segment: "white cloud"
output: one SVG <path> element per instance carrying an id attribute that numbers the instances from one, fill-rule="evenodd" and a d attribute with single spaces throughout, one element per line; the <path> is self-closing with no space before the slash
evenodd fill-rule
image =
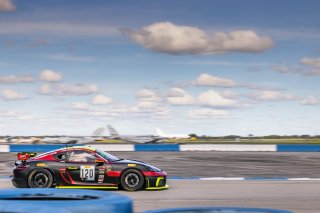
<path id="1" fill-rule="evenodd" d="M 316 105 L 320 104 L 320 99 L 318 97 L 312 96 L 310 96 L 306 97 L 308 98 L 302 99 L 300 103 L 304 105 Z"/>
<path id="2" fill-rule="evenodd" d="M 228 98 L 236 98 L 240 96 L 238 93 L 228 90 L 224 90 L 226 91 L 222 91 L 221 94 L 223 97 Z"/>
<path id="3" fill-rule="evenodd" d="M 172 54 L 214 54 L 228 52 L 237 52 L 256 53 L 265 51 L 273 46 L 273 42 L 269 37 L 256 35 L 256 32 L 250 30 L 244 31 L 235 31 L 227 33 L 219 32 L 210 35 L 198 28 L 187 26 L 178 26 L 170 22 L 160 22 L 147 26 L 146 26 L 139 30 L 135 31 L 133 30 L 128 32 L 129 36 L 136 42 L 146 48 L 158 52 L 162 52 Z"/>
<path id="4" fill-rule="evenodd" d="M 209 91 L 203 93 L 198 96 L 198 103 L 205 106 L 222 107 L 236 107 L 238 104 L 239 103 L 235 100 L 223 97 L 223 95 L 222 94 L 218 92 L 213 90 L 209 90 Z"/>
<path id="5" fill-rule="evenodd" d="M 159 106 L 159 104 L 155 102 L 138 102 L 136 105 L 130 108 L 130 112 L 139 113 L 152 113 L 156 111 Z"/>
<path id="6" fill-rule="evenodd" d="M 31 76 L 25 75 L 27 76 L 19 76 L 13 75 L 9 75 L 7 76 L 0 76 L 0 84 L 7 84 L 24 83 L 30 83 L 34 81 L 33 77 Z"/>
<path id="7" fill-rule="evenodd" d="M 53 95 L 54 93 L 54 91 L 51 84 L 42 84 L 38 90 L 37 93 L 43 95 Z"/>
<path id="8" fill-rule="evenodd" d="M 159 94 L 157 94 L 154 90 L 148 89 L 143 89 L 137 92 L 137 98 L 138 98 L 140 102 L 160 102 L 162 99 Z"/>
<path id="9" fill-rule="evenodd" d="M 51 59 L 67 61 L 80 62 L 91 62 L 95 60 L 95 58 L 90 56 L 75 56 L 67 54 L 57 54 L 53 55 L 49 55 L 48 57 Z"/>
<path id="10" fill-rule="evenodd" d="M 30 120 L 34 118 L 34 116 L 30 115 L 31 114 L 18 112 L 12 110 L 8 110 L 6 111 L 0 111 L 0 116 L 5 118 L 9 118 L 11 121 L 11 119 L 24 120 Z"/>
<path id="11" fill-rule="evenodd" d="M 271 69 L 274 71 L 281 73 L 297 73 L 299 72 L 298 68 L 291 66 L 287 64 L 283 64 L 283 63 L 281 64 L 277 64 L 272 66 Z"/>
<path id="12" fill-rule="evenodd" d="M 226 107 L 230 108 L 239 107 L 247 107 L 248 105 L 243 104 L 233 99 L 237 94 L 230 91 L 219 92 L 212 90 L 207 91 L 202 93 L 196 97 L 191 95 L 184 90 L 180 88 L 171 88 L 167 95 L 167 101 L 172 105 L 198 105 L 202 106 L 219 107 Z"/>
<path id="13" fill-rule="evenodd" d="M 320 67 L 320 58 L 303 58 L 301 61 L 302 64 L 311 66 L 312 67 Z"/>
<path id="14" fill-rule="evenodd" d="M 159 109 L 155 112 L 154 117 L 158 119 L 170 118 L 170 111 L 171 113 L 170 109 L 166 108 L 161 108 Z"/>
<path id="15" fill-rule="evenodd" d="M 66 96 L 78 96 L 94 94 L 99 92 L 99 90 L 98 86 L 94 84 L 90 85 L 78 84 L 71 85 L 63 84 L 56 85 L 48 84 L 44 84 L 38 89 L 37 93 L 41 95 L 47 95 Z"/>
<path id="16" fill-rule="evenodd" d="M 91 102 L 92 104 L 99 105 L 106 105 L 112 103 L 112 99 L 106 96 L 100 94 L 95 96 L 94 96 Z"/>
<path id="17" fill-rule="evenodd" d="M 19 100 L 23 100 L 28 99 L 28 97 L 13 90 L 9 89 L 4 89 L 6 90 L 3 90 L 1 94 L 3 99 L 12 101 Z"/>
<path id="18" fill-rule="evenodd" d="M 175 105 L 191 105 L 195 104 L 195 98 L 182 89 L 177 87 L 175 88 L 171 88 L 167 95 L 167 100 L 170 104 Z"/>
<path id="19" fill-rule="evenodd" d="M 256 91 L 251 95 L 251 99 L 252 98 L 256 100 L 263 101 L 282 101 L 293 100 L 295 97 L 291 94 L 283 93 L 279 91 L 269 90 L 259 90 L 261 91 Z"/>
<path id="20" fill-rule="evenodd" d="M 225 110 L 218 110 L 206 108 L 202 108 L 204 109 L 198 109 L 190 111 L 187 115 L 187 117 L 192 118 L 200 119 L 224 118 L 231 116 L 231 113 Z"/>
<path id="21" fill-rule="evenodd" d="M 232 80 L 219 77 L 204 73 L 205 74 L 201 74 L 197 79 L 193 81 L 193 85 L 197 86 L 212 87 L 235 87 L 236 85 L 236 83 Z"/>
<path id="22" fill-rule="evenodd" d="M 89 110 L 89 105 L 87 103 L 83 102 L 79 102 L 71 104 L 72 105 L 68 108 L 75 110 L 78 110 L 85 111 Z"/>
<path id="23" fill-rule="evenodd" d="M 78 96 L 83 95 L 88 95 L 93 94 L 99 92 L 99 90 L 98 86 L 94 84 L 90 85 L 78 84 L 73 85 L 69 85 L 63 84 L 58 87 L 60 92 L 60 94 L 65 95 L 74 95 Z"/>
<path id="24" fill-rule="evenodd" d="M 308 71 L 306 71 L 305 75 L 320 75 L 320 58 L 305 58 L 301 59 L 300 63 L 307 66 L 308 67 Z"/>
<path id="25" fill-rule="evenodd" d="M 61 81 L 63 77 L 62 74 L 59 73 L 51 70 L 43 70 L 40 74 L 40 79 L 44 81 L 51 82 L 57 82 Z"/>
<path id="26" fill-rule="evenodd" d="M 9 12 L 14 11 L 16 9 L 14 4 L 13 4 L 11 0 L 0 0 L 0 11 Z"/>
<path id="27" fill-rule="evenodd" d="M 135 105 L 129 108 L 128 113 L 129 113 L 133 116 L 138 117 L 146 117 L 153 118 L 157 117 L 158 118 L 162 117 L 164 118 L 168 112 L 164 109 L 163 104 L 164 106 L 164 100 L 162 96 L 157 92 L 151 89 L 146 89 L 146 88 L 139 91 L 138 91 L 136 96 L 138 101 Z"/>

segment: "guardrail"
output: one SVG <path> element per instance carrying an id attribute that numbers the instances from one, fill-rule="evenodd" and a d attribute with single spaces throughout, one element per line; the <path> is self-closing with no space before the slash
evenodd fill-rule
<path id="1" fill-rule="evenodd" d="M 297 145 L 292 144 L 270 145 L 258 145 L 236 144 L 93 144 L 89 146 L 91 146 L 102 150 L 109 151 L 155 151 L 153 152 L 162 151 L 169 151 L 173 152 L 186 151 L 253 151 L 276 152 L 320 152 L 320 145 L 301 144 Z M 46 145 L 38 145 L 13 144 L 9 145 L 0 145 L 0 152 L 45 152 L 65 147 L 67 146 L 62 144 Z"/>

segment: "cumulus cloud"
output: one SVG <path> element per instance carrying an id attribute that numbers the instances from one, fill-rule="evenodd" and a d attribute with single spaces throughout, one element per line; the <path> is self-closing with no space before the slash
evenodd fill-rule
<path id="1" fill-rule="evenodd" d="M 317 97 L 313 96 L 309 96 L 305 98 L 300 101 L 301 104 L 304 105 L 316 105 L 320 104 L 320 99 Z"/>
<path id="2" fill-rule="evenodd" d="M 219 110 L 207 108 L 203 108 L 201 109 L 197 109 L 190 111 L 187 115 L 187 117 L 192 118 L 200 119 L 217 118 L 225 118 L 231 116 L 231 113 L 225 110 Z"/>
<path id="3" fill-rule="evenodd" d="M 10 75 L 6 76 L 0 76 L 0 84 L 7 84 L 24 83 L 29 83 L 34 82 L 34 80 L 32 76 L 27 76 L 29 75 L 23 76 Z"/>
<path id="4" fill-rule="evenodd" d="M 152 113 L 156 111 L 159 106 L 159 104 L 155 102 L 138 102 L 136 105 L 130 108 L 130 112 L 139 113 Z"/>
<path id="5" fill-rule="evenodd" d="M 223 97 L 223 95 L 222 94 L 218 92 L 213 90 L 209 90 L 209 91 L 203 93 L 199 95 L 197 99 L 200 104 L 205 106 L 220 107 L 236 107 L 238 103 L 237 102 L 237 101 L 232 99 Z"/>
<path id="6" fill-rule="evenodd" d="M 61 81 L 63 77 L 62 74 L 59 73 L 51 70 L 43 70 L 40 74 L 40 78 L 42 81 L 53 82 L 57 82 Z"/>
<path id="7" fill-rule="evenodd" d="M 69 108 L 74 110 L 78 110 L 85 111 L 89 110 L 89 105 L 87 103 L 83 102 L 78 102 L 76 103 L 72 103 L 70 107 Z"/>
<path id="8" fill-rule="evenodd" d="M 169 22 L 160 22 L 147 26 L 146 26 L 139 30 L 131 30 L 127 31 L 132 40 L 143 46 L 145 48 L 158 52 L 173 54 L 213 54 L 229 52 L 235 52 L 256 53 L 265 51 L 273 46 L 273 42 L 268 36 L 260 36 L 255 32 L 251 30 L 243 31 L 235 31 L 227 33 L 222 32 L 218 32 L 211 34 L 209 34 L 198 28 L 187 26 L 179 26 Z"/>
<path id="9" fill-rule="evenodd" d="M 170 117 L 170 113 L 171 113 L 170 109 L 166 108 L 160 108 L 155 112 L 154 117 L 154 118 L 159 119 L 171 118 Z"/>
<path id="10" fill-rule="evenodd" d="M 40 88 L 38 89 L 37 93 L 41 95 L 47 95 L 66 96 L 78 96 L 94 94 L 99 92 L 99 90 L 98 86 L 94 84 L 90 85 L 78 84 L 71 85 L 65 84 L 54 85 L 46 83 L 47 84 L 42 84 Z"/>
<path id="11" fill-rule="evenodd" d="M 6 89 L 1 92 L 2 99 L 3 98 L 5 100 L 13 101 L 18 100 L 23 100 L 28 99 L 28 97 L 13 90 L 9 89 Z"/>
<path id="12" fill-rule="evenodd" d="M 251 98 L 256 100 L 263 101 L 284 101 L 293 100 L 295 97 L 291 94 L 284 93 L 279 91 L 269 90 L 261 90 L 259 91 L 255 91 L 251 96 Z"/>
<path id="13" fill-rule="evenodd" d="M 92 100 L 91 101 L 92 104 L 99 105 L 107 105 L 111 103 L 112 103 L 112 99 L 106 96 L 100 94 L 95 96 L 94 96 Z"/>
<path id="14" fill-rule="evenodd" d="M 0 111 L 0 116 L 5 118 L 21 120 L 30 120 L 34 118 L 35 117 L 27 113 L 24 113 L 11 110 L 6 110 L 8 111 Z"/>
<path id="15" fill-rule="evenodd" d="M 230 99 L 235 98 L 236 98 L 240 96 L 238 93 L 228 90 L 225 90 L 221 92 L 221 95 L 226 98 L 232 98 Z"/>
<path id="16" fill-rule="evenodd" d="M 6 12 L 10 12 L 15 10 L 16 9 L 14 4 L 13 4 L 11 0 L 0 0 L 0 13 L 1 11 Z"/>
<path id="17" fill-rule="evenodd" d="M 296 66 L 291 65 L 289 64 L 282 63 L 274 65 L 270 68 L 274 71 L 280 73 L 300 73 L 304 71 L 300 68 Z"/>
<path id="18" fill-rule="evenodd" d="M 197 86 L 208 87 L 235 87 L 236 85 L 236 83 L 232 80 L 219 77 L 204 73 L 205 74 L 201 74 L 197 79 L 193 81 L 193 85 Z"/>
<path id="19" fill-rule="evenodd" d="M 62 95 L 73 95 L 77 96 L 84 95 L 88 95 L 93 94 L 99 92 L 98 86 L 93 84 L 91 85 L 77 84 L 73 85 L 69 85 L 63 84 L 58 87 L 59 90 Z"/>
<path id="20" fill-rule="evenodd" d="M 159 94 L 157 94 L 154 90 L 148 89 L 143 89 L 137 92 L 137 98 L 138 98 L 140 102 L 160 102 L 162 99 Z"/>
<path id="21" fill-rule="evenodd" d="M 308 69 L 305 74 L 308 75 L 320 75 L 320 58 L 305 58 L 301 59 L 300 63 L 307 66 L 308 68 Z"/>
<path id="22" fill-rule="evenodd" d="M 167 96 L 167 100 L 170 104 L 175 105 L 191 105 L 195 104 L 195 99 L 192 95 L 188 94 L 185 90 L 175 87 L 177 88 L 171 88 L 168 93 Z"/>
<path id="23" fill-rule="evenodd" d="M 197 96 L 193 96 L 188 93 L 184 90 L 180 88 L 171 88 L 168 93 L 167 96 L 167 100 L 169 104 L 174 105 L 196 105 L 212 107 L 223 107 L 228 108 L 247 107 L 247 105 L 241 103 L 234 99 L 236 94 L 230 91 L 218 92 L 219 91 L 210 90 L 202 93 Z"/>

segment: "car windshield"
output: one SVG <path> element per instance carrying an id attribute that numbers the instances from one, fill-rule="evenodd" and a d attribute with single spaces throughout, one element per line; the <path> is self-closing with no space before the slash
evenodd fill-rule
<path id="1" fill-rule="evenodd" d="M 102 157 L 109 161 L 116 161 L 120 160 L 116 157 L 108 153 L 97 149 L 96 152 L 98 154 Z"/>

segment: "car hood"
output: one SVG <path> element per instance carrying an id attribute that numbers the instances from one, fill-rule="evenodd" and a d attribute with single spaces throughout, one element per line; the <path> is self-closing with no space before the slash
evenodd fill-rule
<path id="1" fill-rule="evenodd" d="M 136 160 L 124 159 L 119 159 L 121 160 L 115 162 L 119 163 L 124 164 L 135 164 L 142 165 L 149 168 L 150 169 L 152 170 L 150 171 L 154 171 L 158 172 L 162 171 L 162 170 L 145 162 L 140 161 Z"/>
<path id="2" fill-rule="evenodd" d="M 149 164 L 141 161 L 126 159 L 119 159 L 121 160 L 117 161 L 116 162 L 124 164 L 137 164 L 147 166 L 151 166 Z"/>

